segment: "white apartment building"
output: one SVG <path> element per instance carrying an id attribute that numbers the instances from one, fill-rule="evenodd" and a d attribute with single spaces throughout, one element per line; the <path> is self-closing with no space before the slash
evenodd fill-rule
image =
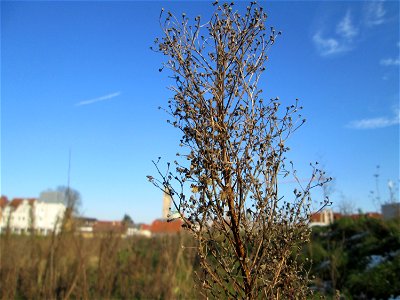
<path id="1" fill-rule="evenodd" d="M 4 232 L 8 228 L 14 233 L 19 234 L 24 233 L 28 233 L 33 231 L 43 235 L 46 235 L 52 231 L 59 232 L 66 208 L 65 204 L 60 201 L 46 202 L 39 199 L 13 199 L 3 208 L 0 220 L 0 232 Z"/>

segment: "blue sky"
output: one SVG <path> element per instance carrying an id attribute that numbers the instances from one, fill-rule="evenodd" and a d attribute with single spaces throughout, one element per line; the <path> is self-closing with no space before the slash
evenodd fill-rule
<path id="1" fill-rule="evenodd" d="M 167 72 L 157 72 L 165 57 L 149 50 L 154 39 L 162 34 L 157 21 L 162 6 L 176 13 L 200 14 L 205 21 L 213 10 L 209 2 L 13 2 L 1 1 L 1 193 L 10 197 L 37 197 L 41 191 L 67 184 L 69 148 L 72 152 L 71 173 L 71 186 L 82 194 L 82 214 L 103 219 L 121 219 L 126 212 L 137 222 L 148 222 L 161 216 L 161 193 L 147 181 L 146 176 L 156 174 L 151 161 L 159 156 L 172 161 L 178 149 L 179 134 L 165 122 L 168 117 L 156 107 L 165 106 L 170 93 L 166 87 L 172 83 L 167 77 Z M 374 176 L 376 165 L 380 165 L 381 197 L 387 198 L 387 180 L 399 181 L 399 2 L 375 1 L 371 2 L 260 2 L 269 14 L 267 23 L 283 32 L 269 53 L 269 61 L 261 84 L 267 98 L 279 96 L 285 104 L 291 104 L 297 97 L 301 101 L 307 122 L 290 140 L 291 156 L 303 178 L 310 175 L 309 162 L 319 160 L 336 180 L 331 198 L 336 205 L 344 198 L 365 211 L 377 210 L 368 195 L 375 185 Z M 242 12 L 246 3 L 237 2 L 236 8 Z M 315 201 L 321 196 L 315 192 Z"/>

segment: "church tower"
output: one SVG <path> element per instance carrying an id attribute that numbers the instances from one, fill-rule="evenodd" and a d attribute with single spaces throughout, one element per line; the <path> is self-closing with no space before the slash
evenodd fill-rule
<path id="1" fill-rule="evenodd" d="M 163 197 L 163 202 L 162 215 L 162 219 L 165 219 L 165 221 L 168 217 L 169 212 L 170 214 L 170 209 L 172 201 L 172 199 L 167 188 L 164 190 Z"/>

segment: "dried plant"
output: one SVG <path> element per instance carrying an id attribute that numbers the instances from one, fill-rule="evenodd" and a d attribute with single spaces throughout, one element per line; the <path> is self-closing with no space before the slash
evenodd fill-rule
<path id="1" fill-rule="evenodd" d="M 160 177 L 147 176 L 149 180 L 163 191 L 167 191 L 172 198 L 174 207 L 171 216 L 183 218 L 184 226 L 195 236 L 202 272 L 197 274 L 206 296 L 218 298 L 251 299 L 305 298 L 309 291 L 307 287 L 308 282 L 301 265 L 297 264 L 294 255 L 296 248 L 309 239 L 310 190 L 328 181 L 314 164 L 308 185 L 302 186 L 291 163 L 285 165 L 286 141 L 305 121 L 298 112 L 302 109 L 297 102 L 281 111 L 279 98 L 264 101 L 258 83 L 268 58 L 267 51 L 280 33 L 273 28 L 267 30 L 265 23 L 267 16 L 262 7 L 253 2 L 247 8 L 243 17 L 235 10 L 233 3 L 220 5 L 215 1 L 216 10 L 208 22 L 203 22 L 200 16 L 195 17 L 193 25 L 185 13 L 181 18 L 162 10 L 159 21 L 164 35 L 155 41 L 155 51 L 163 54 L 169 58 L 160 70 L 169 69 L 175 84 L 170 88 L 174 94 L 165 110 L 170 116 L 169 122 L 183 133 L 180 143 L 182 150 L 173 166 L 168 162 L 166 172 L 161 171 L 160 160 L 154 162 Z M 290 175 L 295 177 L 299 185 L 290 200 L 278 194 L 278 179 Z"/>

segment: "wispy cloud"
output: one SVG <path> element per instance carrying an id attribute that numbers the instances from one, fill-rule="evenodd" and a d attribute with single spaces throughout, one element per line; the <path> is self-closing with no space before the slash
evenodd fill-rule
<path id="1" fill-rule="evenodd" d="M 355 18 L 354 18 L 351 10 L 348 8 L 343 17 L 332 24 L 330 28 L 325 26 L 316 30 L 312 38 L 312 39 L 317 50 L 320 55 L 326 57 L 341 53 L 348 52 L 356 48 L 358 42 L 363 35 L 363 33 L 373 27 L 384 23 L 388 21 L 387 14 L 384 3 L 384 0 L 374 0 L 376 1 L 367 2 L 363 5 L 363 9 L 355 12 Z M 328 23 L 326 19 L 324 24 Z"/>
<path id="2" fill-rule="evenodd" d="M 102 101 L 108 100 L 116 97 L 120 95 L 122 93 L 118 91 L 118 92 L 113 93 L 109 94 L 99 97 L 87 100 L 81 101 L 75 104 L 75 106 L 89 105 L 90 104 L 96 103 Z"/>
<path id="3" fill-rule="evenodd" d="M 329 56 L 349 51 L 353 49 L 353 39 L 358 35 L 358 31 L 357 27 L 353 23 L 350 10 L 347 11 L 343 18 L 337 23 L 335 35 L 327 36 L 323 36 L 322 30 L 317 31 L 313 36 L 313 41 L 318 51 L 321 56 Z"/>
<path id="4" fill-rule="evenodd" d="M 394 116 L 390 117 L 381 117 L 365 119 L 358 120 L 350 122 L 347 126 L 348 128 L 357 129 L 374 129 L 383 128 L 391 126 L 400 124 L 400 111 L 398 107 L 394 109 L 393 108 Z"/>
<path id="5" fill-rule="evenodd" d="M 348 40 L 350 40 L 355 37 L 358 33 L 358 30 L 354 25 L 352 21 L 351 14 L 350 10 L 347 10 L 346 14 L 342 20 L 337 24 L 336 31 L 337 34 Z"/>
<path id="6" fill-rule="evenodd" d="M 400 59 L 398 58 L 392 59 L 394 58 L 385 58 L 387 59 L 382 59 L 380 60 L 380 64 L 383 66 L 399 66 L 400 64 Z"/>
<path id="7" fill-rule="evenodd" d="M 368 2 L 365 7 L 365 21 L 366 25 L 370 27 L 379 25 L 385 22 L 385 18 L 386 12 L 383 5 L 384 1 L 382 0 L 378 0 L 376 1 Z"/>
<path id="8" fill-rule="evenodd" d="M 320 31 L 316 33 L 315 33 L 313 37 L 313 41 L 318 51 L 321 56 L 328 56 L 344 52 L 351 50 L 350 49 L 346 44 L 339 40 L 332 37 L 323 37 L 322 32 Z"/>
<path id="9" fill-rule="evenodd" d="M 400 64 L 400 56 L 396 58 L 389 58 L 381 59 L 380 61 L 380 65 L 385 66 L 399 66 Z M 396 46 L 399 47 L 400 47 L 400 42 L 397 42 Z"/>

